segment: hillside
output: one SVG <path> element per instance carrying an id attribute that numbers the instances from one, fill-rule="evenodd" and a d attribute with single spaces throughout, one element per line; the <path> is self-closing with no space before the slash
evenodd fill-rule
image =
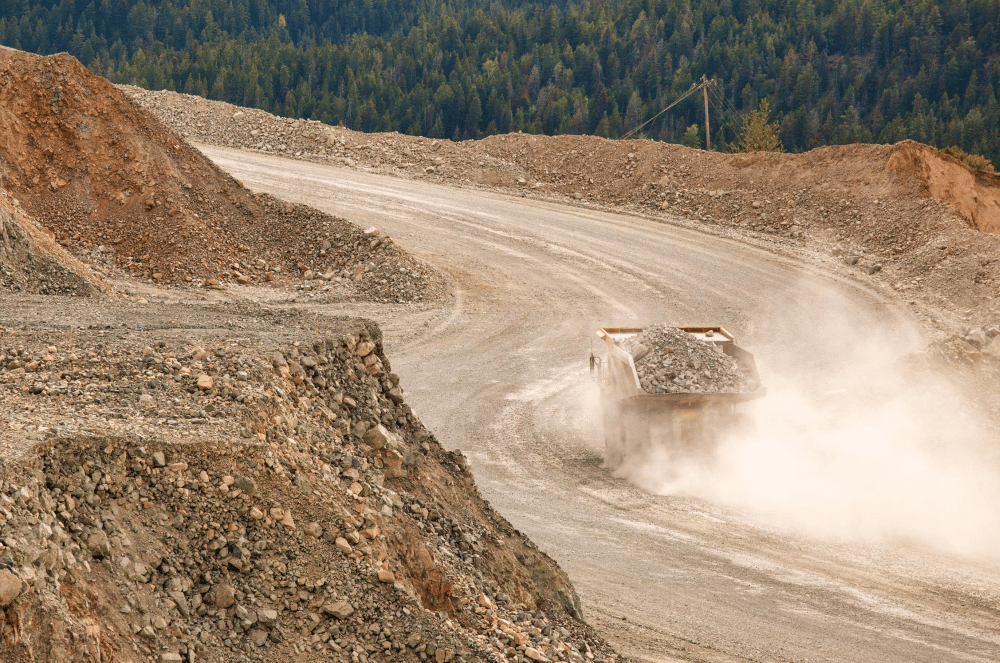
<path id="1" fill-rule="evenodd" d="M 0 147 L 6 191 L 0 190 L 0 466 L 0 661 L 7 663 L 239 661 L 466 662 L 619 660 L 612 648 L 583 621 L 579 600 L 565 572 L 482 499 L 464 455 L 445 450 L 414 414 L 384 348 L 380 327 L 370 321 L 254 302 L 255 286 L 333 287 L 329 298 L 402 303 L 430 293 L 438 278 L 384 236 L 307 208 L 250 193 L 125 95 L 66 55 L 44 57 L 0 48 Z M 36 295 L 100 294 L 102 279 L 66 249 L 111 272 L 117 294 L 150 280 L 175 288 L 170 303 L 97 296 L 87 300 Z M 190 286 L 245 287 L 241 295 L 207 300 Z M 331 268 L 329 280 L 308 268 Z"/>
<path id="2" fill-rule="evenodd" d="M 378 328 L 361 320 L 330 320 L 345 335 L 279 347 L 256 345 L 232 353 L 223 337 L 204 348 L 193 345 L 185 332 L 112 339 L 100 331 L 81 332 L 71 345 L 62 334 L 9 330 L 0 344 L 0 413 L 11 421 L 0 436 L 0 660 L 13 663 L 60 663 L 66 661 L 285 661 L 289 660 L 368 661 L 504 661 L 517 655 L 540 660 L 615 660 L 615 654 L 580 619 L 577 598 L 564 573 L 480 497 L 462 454 L 446 452 L 410 412 L 383 352 Z M 103 425 L 88 422 L 85 411 L 100 403 Z M 205 320 L 205 312 L 174 310 L 173 315 Z"/>
<path id="3" fill-rule="evenodd" d="M 921 0 L 790 4 L 775 0 L 750 5 L 674 0 L 585 1 L 569 4 L 423 2 L 397 6 L 379 2 L 238 2 L 225 12 L 200 0 L 140 2 L 128 10 L 126 3 L 48 3 L 35 0 L 0 8 L 0 43 L 41 53 L 67 50 L 92 69 L 115 82 L 190 93 L 292 117 L 314 119 L 363 131 L 393 131 L 439 138 L 463 139 L 508 132 L 591 134 L 616 137 L 658 113 L 704 74 L 719 82 L 712 94 L 713 143 L 721 147 L 735 140 L 741 114 L 768 98 L 787 151 L 803 151 L 817 146 L 863 142 L 893 143 L 907 138 L 939 147 L 953 146 L 1000 161 L 998 1 L 925 3 Z M 692 97 L 651 124 L 646 135 L 663 141 L 704 140 L 701 103 Z"/>

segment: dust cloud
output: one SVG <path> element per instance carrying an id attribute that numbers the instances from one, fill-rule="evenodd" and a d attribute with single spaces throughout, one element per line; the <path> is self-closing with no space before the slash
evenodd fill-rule
<path id="1" fill-rule="evenodd" d="M 898 339 L 862 335 L 849 325 L 829 325 L 826 332 L 838 341 L 826 357 L 793 357 L 777 347 L 753 348 L 768 395 L 747 408 L 753 426 L 721 441 L 711 458 L 670 457 L 665 449 L 652 457 L 623 464 L 615 474 L 652 493 L 694 495 L 827 540 L 901 541 L 974 557 L 1000 559 L 1000 463 L 995 434 L 967 405 L 955 387 L 929 369 L 929 364 Z"/>

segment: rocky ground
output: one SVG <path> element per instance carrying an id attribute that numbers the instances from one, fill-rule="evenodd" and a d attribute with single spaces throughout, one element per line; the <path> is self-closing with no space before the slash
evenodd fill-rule
<path id="1" fill-rule="evenodd" d="M 64 251 L 31 220 L 27 217 L 16 203 L 0 187 L 0 290 L 15 292 L 31 292 L 45 294 L 64 294 L 91 295 L 100 293 L 104 288 L 98 275 Z"/>
<path id="2" fill-rule="evenodd" d="M 69 334 L 7 328 L 0 337 L 0 419 L 9 422 L 0 437 L 0 650 L 3 661 L 153 661 L 236 660 L 429 661 L 616 660 L 615 654 L 580 619 L 578 601 L 564 573 L 480 499 L 462 454 L 446 452 L 410 412 L 374 325 L 354 319 L 326 322 L 341 335 L 278 346 L 216 339 L 202 347 L 184 339 L 186 334 L 92 329 Z"/>
<path id="3" fill-rule="evenodd" d="M 267 306 L 275 301 L 360 302 L 417 305 L 445 293 L 444 278 L 400 249 L 384 234 L 269 196 L 252 194 L 109 84 L 64 55 L 43 58 L 0 48 L 0 257 L 0 422 L 0 660 L 17 662 L 108 661 L 487 661 L 618 661 L 615 652 L 582 620 L 578 599 L 564 572 L 481 499 L 462 453 L 445 452 L 409 408 L 374 323 Z"/>
<path id="4" fill-rule="evenodd" d="M 481 499 L 461 453 L 446 453 L 410 411 L 374 324 L 358 320 L 311 317 L 251 303 L 252 297 L 192 305 L 192 288 L 246 293 L 255 286 L 290 297 L 326 302 L 357 300 L 411 305 L 443 294 L 445 281 L 380 234 L 312 210 L 249 192 L 180 138 L 365 169 L 656 216 L 795 253 L 821 255 L 855 277 L 880 282 L 963 327 L 943 335 L 925 356 L 962 374 L 971 396 L 997 411 L 994 388 L 1000 368 L 997 237 L 990 234 L 995 181 L 955 170 L 950 158 L 916 145 L 828 147 L 805 155 L 720 155 L 644 141 L 514 135 L 460 143 L 388 134 L 368 135 L 165 92 L 116 89 L 66 56 L 40 58 L 2 49 L 0 55 L 1 250 L 5 258 L 0 283 L 7 292 L 93 294 L 86 313 L 68 298 L 4 295 L 0 339 L 0 544 L 0 659 L 14 661 L 437 661 L 612 661 L 620 659 L 581 619 L 578 601 L 565 573 Z M 693 362 L 679 372 L 654 351 L 648 355 L 652 389 L 671 389 L 666 377 L 700 387 Z M 152 318 L 136 290 L 170 286 L 178 301 Z"/>
<path id="5" fill-rule="evenodd" d="M 980 360 L 983 348 L 967 340 L 971 331 L 991 328 L 1000 317 L 1000 177 L 974 172 L 944 152 L 909 141 L 894 145 L 854 145 L 823 147 L 804 154 L 721 154 L 645 140 L 618 141 L 589 136 L 540 136 L 513 134 L 460 142 L 394 134 L 366 134 L 307 120 L 295 120 L 188 95 L 119 85 L 127 95 L 189 141 L 231 147 L 374 172 L 552 200 L 585 208 L 630 212 L 753 243 L 887 291 L 910 305 L 936 339 L 932 355 L 946 368 L 964 374 L 955 381 L 963 388 L 990 381 L 994 370 Z M 1000 418 L 991 389 L 967 389 L 968 396 Z"/>
<path id="6" fill-rule="evenodd" d="M 632 354 L 636 370 L 643 390 L 653 394 L 678 393 L 732 393 L 755 391 L 759 386 L 734 359 L 723 353 L 722 349 L 710 341 L 704 341 L 678 328 L 662 324 L 648 326 L 640 333 L 625 340 L 622 344 L 623 349 Z"/>

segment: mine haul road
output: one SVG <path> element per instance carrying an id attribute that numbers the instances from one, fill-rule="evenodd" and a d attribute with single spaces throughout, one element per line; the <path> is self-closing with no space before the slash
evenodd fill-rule
<path id="1" fill-rule="evenodd" d="M 464 188 L 456 188 L 203 145 L 204 153 L 252 189 L 309 205 L 390 234 L 398 244 L 449 276 L 452 295 L 425 306 L 334 305 L 314 307 L 320 312 L 362 314 L 382 324 L 388 353 L 415 411 L 448 449 L 460 448 L 469 458 L 481 492 L 499 511 L 565 568 L 579 593 L 586 618 L 626 654 L 647 661 L 818 661 L 899 663 L 1000 660 L 1000 568 L 993 561 L 937 551 L 933 545 L 874 544 L 806 535 L 783 523 L 688 494 L 651 494 L 604 470 L 597 396 L 587 366 L 594 329 L 600 325 L 646 323 L 724 324 L 757 356 L 765 384 L 777 374 L 812 385 L 844 365 L 866 366 L 873 345 L 906 351 L 918 343 L 917 326 L 904 309 L 856 284 L 740 243 L 657 221 Z"/>

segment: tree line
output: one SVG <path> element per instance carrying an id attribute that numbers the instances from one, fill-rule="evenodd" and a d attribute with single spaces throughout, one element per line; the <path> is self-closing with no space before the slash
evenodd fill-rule
<path id="1" fill-rule="evenodd" d="M 688 90 L 703 74 L 717 81 L 711 89 L 713 145 L 724 149 L 737 143 L 744 117 L 767 101 L 782 145 L 790 152 L 849 142 L 893 142 L 907 138 L 942 147 L 951 146 L 995 160 L 1000 156 L 1000 35 L 1000 0 L 590 0 L 541 4 L 518 1 L 360 0 L 13 0 L 0 9 L 0 44 L 40 53 L 68 51 L 97 73 L 117 82 L 190 93 L 290 116 L 310 118 L 363 131 L 392 131 L 461 140 L 508 132 L 595 134 L 615 138 L 642 124 Z M 642 135 L 669 142 L 702 142 L 701 99 L 694 95 L 644 127 Z"/>

